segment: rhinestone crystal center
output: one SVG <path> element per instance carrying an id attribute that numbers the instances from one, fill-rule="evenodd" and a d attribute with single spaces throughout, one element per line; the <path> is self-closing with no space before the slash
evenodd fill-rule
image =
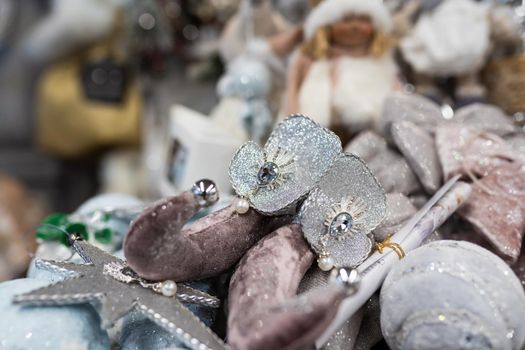
<path id="1" fill-rule="evenodd" d="M 266 186 L 274 182 L 279 176 L 279 168 L 276 163 L 270 162 L 266 162 L 260 169 L 257 176 L 259 186 Z"/>
<path id="2" fill-rule="evenodd" d="M 342 212 L 335 216 L 330 224 L 328 233 L 334 237 L 340 237 L 346 235 L 352 228 L 354 220 L 350 214 L 346 212 Z"/>

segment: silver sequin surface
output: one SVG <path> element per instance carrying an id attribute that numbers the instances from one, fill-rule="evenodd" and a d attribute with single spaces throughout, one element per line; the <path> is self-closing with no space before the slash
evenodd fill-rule
<path id="1" fill-rule="evenodd" d="M 341 142 L 336 135 L 310 119 L 300 115 L 294 115 L 281 122 L 273 132 L 263 149 L 253 142 L 245 143 L 235 155 L 230 165 L 230 179 L 233 187 L 239 196 L 246 197 L 253 208 L 264 214 L 274 214 L 293 205 L 310 191 L 327 171 L 342 151 Z M 293 158 L 293 172 L 278 186 L 274 188 L 260 186 L 257 175 L 264 164 L 272 159 L 267 159 L 270 155 L 283 152 Z M 277 161 L 277 166 L 281 165 Z"/>
<path id="2" fill-rule="evenodd" d="M 360 231 L 353 234 L 342 240 L 326 238 L 326 249 L 334 260 L 335 266 L 346 267 L 354 267 L 361 263 L 370 253 L 372 246 L 372 241 L 368 235 L 384 218 L 386 211 L 386 198 L 384 190 L 361 159 L 353 155 L 343 154 L 336 162 L 330 170 L 323 178 L 316 189 L 311 192 L 301 209 L 300 220 L 305 237 L 316 251 L 320 252 L 322 248 L 320 244 L 321 238 L 326 237 L 328 228 L 325 224 L 324 219 L 338 203 L 350 197 L 361 200 L 365 206 L 365 210 L 361 220 Z"/>

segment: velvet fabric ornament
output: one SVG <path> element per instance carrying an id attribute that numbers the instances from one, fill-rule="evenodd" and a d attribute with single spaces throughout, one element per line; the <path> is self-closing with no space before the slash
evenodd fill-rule
<path id="1" fill-rule="evenodd" d="M 276 217 L 265 216 L 252 210 L 245 214 L 240 215 L 230 206 L 213 213 L 183 228 L 184 224 L 199 210 L 199 205 L 193 193 L 189 191 L 162 201 L 145 211 L 134 221 L 124 242 L 124 252 L 128 263 L 133 270 L 146 279 L 159 280 L 191 281 L 213 276 L 225 271 L 231 267 L 241 258 L 243 254 L 261 238 L 292 219 L 288 216 Z"/>
<path id="2" fill-rule="evenodd" d="M 491 243 L 498 253 L 511 262 L 515 262 L 519 257 L 525 226 L 525 165 L 517 164 L 505 164 L 491 170 L 487 176 L 474 183 L 472 196 L 466 204 L 460 211 L 460 215 L 473 225 L 478 232 Z"/>
<path id="3" fill-rule="evenodd" d="M 280 228 L 257 244 L 244 256 L 231 280 L 229 296 L 228 343 L 234 349 L 303 349 L 311 345 L 333 318 L 337 310 L 337 306 L 345 296 L 344 290 L 333 285 L 322 290 L 316 289 L 296 299 L 291 300 L 296 294 L 300 281 L 314 260 L 314 256 L 302 234 L 301 228 L 297 223 Z"/>
<path id="4" fill-rule="evenodd" d="M 291 215 L 296 213 L 298 203 L 312 190 L 340 156 L 342 149 L 341 142 L 336 135 L 305 116 L 296 114 L 280 122 L 268 139 L 264 147 L 250 141 L 241 146 L 233 157 L 229 169 L 230 181 L 238 196 L 232 205 L 207 216 L 183 228 L 184 224 L 199 210 L 201 206 L 193 190 L 163 201 L 144 211 L 132 225 L 124 243 L 124 253 L 131 268 L 144 278 L 152 280 L 171 279 L 177 281 L 195 280 L 213 276 L 225 271 L 231 267 L 260 239 L 277 228 L 291 222 Z"/>
<path id="5" fill-rule="evenodd" d="M 493 169 L 497 167 L 514 161 L 525 162 L 525 157 L 521 154 L 517 152 L 507 143 L 503 139 L 496 135 L 466 126 L 449 124 L 441 126 L 436 130 L 436 142 L 439 156 L 445 179 L 448 179 L 453 176 L 459 174 L 466 176 L 485 176 Z"/>
<path id="6" fill-rule="evenodd" d="M 448 241 L 437 241 L 419 248 L 411 252 L 392 269 L 385 280 L 381 292 L 381 327 L 388 344 L 393 350 L 470 349 L 502 349 L 515 350 L 522 349 L 525 341 L 525 328 L 523 320 L 523 310 L 525 306 L 525 294 L 519 281 L 508 266 L 499 258 L 485 249 L 466 242 Z"/>
<path id="7" fill-rule="evenodd" d="M 228 342 L 235 349 L 301 349 L 314 343 L 332 321 L 337 312 L 337 306 L 345 296 L 344 288 L 336 284 L 320 283 L 321 288 L 311 288 L 304 294 L 297 296 L 299 283 L 314 260 L 314 255 L 309 246 L 318 254 L 318 267 L 326 271 L 336 267 L 355 267 L 368 257 L 372 248 L 371 231 L 381 223 L 386 213 L 386 197 L 384 191 L 361 159 L 352 154 L 343 154 L 303 202 L 296 223 L 280 228 L 253 247 L 240 262 L 231 280 L 229 297 Z M 349 324 L 333 340 L 338 342 L 342 339 L 355 339 L 358 325 Z M 320 278 L 313 276 L 311 285 L 315 285 Z M 341 173 L 346 177 L 341 179 Z"/>

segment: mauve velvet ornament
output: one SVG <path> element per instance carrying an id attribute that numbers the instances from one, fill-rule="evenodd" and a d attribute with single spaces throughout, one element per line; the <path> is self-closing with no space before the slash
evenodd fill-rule
<path id="1" fill-rule="evenodd" d="M 458 124 L 450 124 L 438 127 L 436 131 L 436 143 L 441 164 L 445 179 L 448 179 L 457 174 L 467 175 L 483 176 L 487 175 L 490 170 L 498 166 L 506 164 L 513 161 L 525 162 L 525 157 L 514 149 L 511 145 L 497 135 L 482 131 L 466 126 L 462 126 Z"/>
<path id="2" fill-rule="evenodd" d="M 496 249 L 497 253 L 512 262 L 516 261 L 520 253 L 525 226 L 525 165 L 519 164 L 505 164 L 490 171 L 488 175 L 474 183 L 472 195 L 463 208 L 459 212 L 461 216 L 472 224 Z"/>
<path id="3" fill-rule="evenodd" d="M 227 341 L 232 348 L 238 350 L 255 350 L 304 349 L 312 346 L 316 339 L 328 325 L 336 314 L 338 305 L 346 295 L 342 288 L 332 285 L 295 297 L 301 280 L 314 259 L 314 255 L 305 239 L 298 224 L 291 224 L 280 228 L 253 247 L 242 259 L 230 282 L 228 328 Z"/>
<path id="4" fill-rule="evenodd" d="M 162 201 L 143 212 L 132 224 L 129 232 L 124 241 L 124 253 L 129 266 L 142 277 L 151 280 L 165 280 L 186 281 L 202 279 L 216 275 L 232 267 L 243 255 L 251 247 L 261 238 L 275 229 L 291 221 L 290 216 L 274 217 L 264 216 L 251 209 L 245 214 L 240 215 L 230 206 L 213 213 L 183 228 L 184 225 L 200 208 L 192 192 L 188 191 L 174 197 Z"/>

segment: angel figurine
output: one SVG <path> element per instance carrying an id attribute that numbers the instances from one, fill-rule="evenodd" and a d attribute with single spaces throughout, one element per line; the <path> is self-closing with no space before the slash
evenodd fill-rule
<path id="1" fill-rule="evenodd" d="M 284 109 L 286 113 L 302 113 L 308 115 L 325 127 L 329 127 L 341 137 L 344 144 L 353 133 L 375 126 L 378 120 L 384 98 L 399 87 L 398 71 L 390 50 L 392 42 L 390 35 L 392 26 L 390 14 L 381 0 L 325 0 L 315 7 L 306 19 L 304 26 L 304 42 L 300 49 L 293 56 L 289 70 Z"/>

